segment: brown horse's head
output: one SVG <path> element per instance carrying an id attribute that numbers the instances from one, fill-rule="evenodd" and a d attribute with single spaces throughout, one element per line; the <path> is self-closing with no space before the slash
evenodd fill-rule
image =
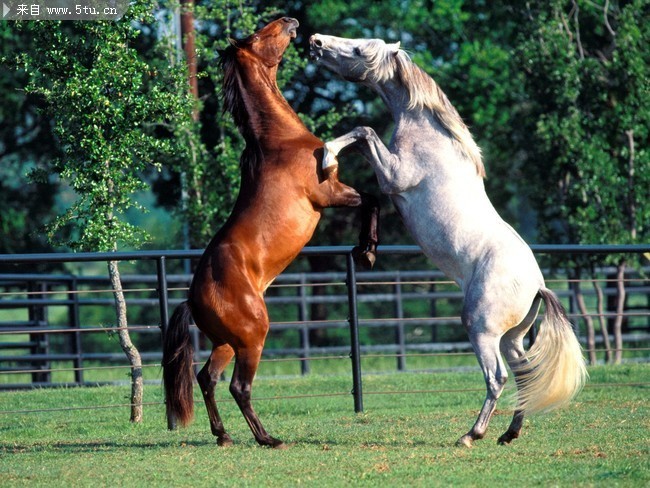
<path id="1" fill-rule="evenodd" d="M 288 17 L 283 17 L 270 23 L 255 33 L 244 39 L 238 40 L 231 40 L 231 44 L 238 49 L 243 50 L 258 58 L 262 63 L 268 67 L 273 67 L 279 64 L 285 51 L 289 44 L 291 39 L 296 37 L 296 31 L 299 23 L 296 19 Z"/>

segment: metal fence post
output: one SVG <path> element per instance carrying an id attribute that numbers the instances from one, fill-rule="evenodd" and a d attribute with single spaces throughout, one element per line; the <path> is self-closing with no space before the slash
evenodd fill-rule
<path id="1" fill-rule="evenodd" d="M 80 318 L 80 307 L 77 280 L 76 276 L 72 276 L 69 282 L 68 287 L 69 292 L 68 297 L 72 302 L 68 307 L 69 323 L 70 327 L 75 331 L 70 338 L 71 347 L 72 351 L 75 356 L 73 360 L 75 383 L 80 386 L 84 383 L 83 366 L 83 355 Z"/>
<path id="2" fill-rule="evenodd" d="M 362 383 L 360 357 L 360 349 L 358 323 L 356 277 L 355 264 L 351 253 L 347 253 L 347 277 L 346 282 L 348 294 L 349 317 L 348 319 L 350 328 L 351 340 L 351 351 L 350 355 L 352 362 L 353 390 L 355 413 L 363 412 Z"/>
<path id="3" fill-rule="evenodd" d="M 166 260 L 165 256 L 161 256 L 156 260 L 157 264 L 158 297 L 159 299 L 161 336 L 163 341 L 167 330 L 169 320 L 168 311 L 168 296 L 167 283 L 166 268 L 165 264 Z"/>
<path id="4" fill-rule="evenodd" d="M 166 270 L 165 264 L 166 260 L 165 256 L 161 256 L 156 259 L 157 267 L 157 280 L 160 315 L 161 341 L 164 345 L 165 338 L 167 331 L 169 319 L 168 314 L 168 294 Z M 168 430 L 175 430 L 176 426 L 176 423 L 174 418 L 168 414 L 167 417 Z"/>
<path id="5" fill-rule="evenodd" d="M 304 325 L 299 329 L 300 339 L 300 346 L 302 350 L 303 359 L 300 360 L 301 372 L 302 376 L 310 373 L 310 361 L 309 363 L 310 350 L 309 327 L 305 324 L 309 317 L 307 309 L 306 275 L 302 272 L 300 275 L 300 285 L 298 288 L 298 295 L 300 299 L 300 302 L 298 306 L 298 320 Z"/>
<path id="6" fill-rule="evenodd" d="M 404 322 L 402 320 L 404 316 L 401 278 L 399 271 L 398 271 L 396 275 L 394 288 L 395 298 L 395 315 L 398 320 L 398 323 L 396 327 L 396 345 L 398 346 L 397 359 L 397 370 L 402 371 L 406 370 L 406 347 Z"/>
<path id="7" fill-rule="evenodd" d="M 49 355 L 49 335 L 41 333 L 30 333 L 29 340 L 32 345 L 30 349 L 31 354 L 45 358 Z M 50 361 L 46 359 L 39 359 L 32 362 L 32 366 L 34 370 L 44 370 L 37 372 L 32 372 L 32 383 L 51 383 Z M 28 316 L 30 324 L 38 330 L 48 325 L 46 305 L 32 305 L 28 307 Z M 48 290 L 45 282 L 29 281 L 27 287 L 28 293 L 28 298 L 37 301 L 44 301 L 44 295 L 36 292 L 44 292 Z"/>

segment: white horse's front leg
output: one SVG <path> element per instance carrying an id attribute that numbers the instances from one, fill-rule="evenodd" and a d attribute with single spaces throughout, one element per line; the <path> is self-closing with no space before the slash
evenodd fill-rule
<path id="1" fill-rule="evenodd" d="M 407 168 L 402 168 L 398 156 L 390 151 L 384 144 L 371 127 L 357 127 L 352 131 L 325 144 L 325 157 L 322 165 L 331 164 L 336 160 L 336 156 L 345 147 L 357 143 L 357 147 L 374 169 L 382 192 L 388 194 L 394 194 L 404 192 L 419 182 L 414 179 L 415 174 Z"/>

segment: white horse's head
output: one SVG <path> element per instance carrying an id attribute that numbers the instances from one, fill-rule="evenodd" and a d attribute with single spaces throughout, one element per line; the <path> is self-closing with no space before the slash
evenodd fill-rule
<path id="1" fill-rule="evenodd" d="M 362 83 L 378 92 L 389 106 L 394 110 L 432 111 L 444 129 L 448 131 L 462 153 L 475 164 L 479 175 L 485 175 L 480 149 L 476 144 L 469 131 L 456 110 L 441 89 L 431 77 L 414 63 L 406 52 L 400 49 L 400 43 L 387 43 L 380 39 L 349 39 L 319 34 L 313 34 L 310 39 L 310 54 L 311 58 L 348 81 Z M 385 89 L 388 82 L 392 82 L 392 90 Z"/>
<path id="2" fill-rule="evenodd" d="M 380 39 L 350 39 L 318 34 L 313 34 L 310 39 L 310 57 L 347 80 L 353 82 L 376 81 L 382 78 L 382 67 L 387 65 L 386 60 L 399 52 L 400 42 L 389 44 Z M 367 80 L 370 75 L 373 80 Z"/>

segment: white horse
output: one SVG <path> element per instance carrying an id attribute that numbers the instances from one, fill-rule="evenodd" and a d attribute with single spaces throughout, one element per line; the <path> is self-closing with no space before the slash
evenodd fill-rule
<path id="1" fill-rule="evenodd" d="M 354 145 L 372 165 L 382 191 L 390 196 L 409 231 L 428 257 L 464 291 L 462 320 L 483 372 L 487 388 L 486 400 L 472 429 L 458 440 L 458 444 L 470 447 L 474 440 L 483 438 L 507 379 L 503 355 L 514 373 L 518 389 L 517 404 L 511 424 L 497 442 L 505 445 L 519 436 L 525 414 L 548 410 L 567 403 L 579 392 L 587 376 L 581 348 L 557 296 L 545 286 L 544 279 L 531 250 L 514 229 L 501 219 L 486 195 L 483 180 L 485 173 L 480 150 L 455 109 L 433 79 L 411 61 L 398 43 L 389 44 L 377 39 L 346 39 L 317 34 L 310 38 L 310 57 L 347 80 L 364 84 L 378 93 L 391 111 L 396 126 L 389 147 L 384 145 L 372 128 L 360 127 L 326 144 L 329 164 L 335 164 L 335 157 L 345 146 Z M 542 299 L 547 306 L 535 343 L 527 353 L 523 348 L 523 338 L 536 319 Z"/>

